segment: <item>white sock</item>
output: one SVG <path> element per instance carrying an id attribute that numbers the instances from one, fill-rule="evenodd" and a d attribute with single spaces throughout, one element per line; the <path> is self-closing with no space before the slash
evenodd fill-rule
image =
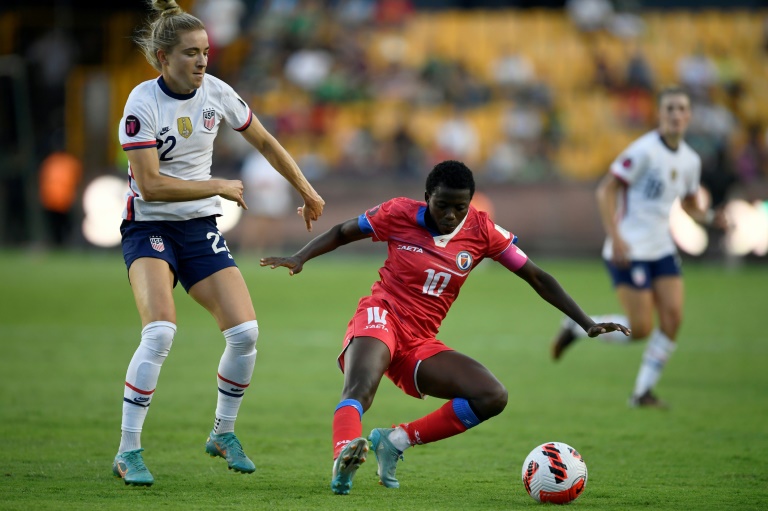
<path id="1" fill-rule="evenodd" d="M 637 397 L 641 396 L 654 387 L 660 378 L 661 373 L 673 351 L 676 349 L 676 344 L 659 330 L 655 329 L 652 333 L 643 355 L 642 362 L 637 377 L 633 395 Z"/>
<path id="2" fill-rule="evenodd" d="M 124 389 L 123 411 L 121 429 L 123 433 L 118 453 L 141 448 L 140 435 L 147 412 L 157 385 L 161 367 L 169 352 L 176 332 L 176 325 L 170 322 L 162 321 L 156 321 L 145 326 L 142 331 L 140 343 L 132 358 L 127 371 Z"/>
<path id="3" fill-rule="evenodd" d="M 213 431 L 215 435 L 234 431 L 234 425 L 245 389 L 249 386 L 253 372 L 257 353 L 255 348 L 259 333 L 258 322 L 254 320 L 236 326 L 222 332 L 225 338 L 226 346 L 218 368 L 218 396 L 215 421 Z"/>
<path id="4" fill-rule="evenodd" d="M 402 428 L 398 426 L 393 431 L 389 433 L 388 438 L 395 448 L 402 452 L 406 449 L 411 446 L 410 439 L 407 432 Z"/>
<path id="5" fill-rule="evenodd" d="M 595 338 L 608 343 L 621 344 L 629 344 L 631 341 L 631 336 L 626 336 L 620 331 L 615 331 L 601 334 Z M 602 315 L 592 316 L 593 321 L 597 323 L 605 323 L 609 322 L 616 323 L 629 327 L 629 323 L 627 317 L 622 315 L 612 315 Z M 587 337 L 586 333 L 576 322 L 570 322 L 571 332 L 578 338 Z"/>

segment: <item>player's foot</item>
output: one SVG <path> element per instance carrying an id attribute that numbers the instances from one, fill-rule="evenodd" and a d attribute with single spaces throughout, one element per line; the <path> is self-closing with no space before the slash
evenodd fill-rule
<path id="1" fill-rule="evenodd" d="M 141 453 L 144 449 L 139 449 L 126 451 L 117 455 L 114 460 L 112 468 L 114 475 L 123 479 L 126 485 L 143 486 L 150 486 L 154 483 L 154 479 L 144 463 Z"/>
<path id="2" fill-rule="evenodd" d="M 573 334 L 573 328 L 575 323 L 571 318 L 567 317 L 561 322 L 561 327 L 551 346 L 551 355 L 554 360 L 559 360 L 562 356 L 563 352 L 575 341 L 577 340 L 577 336 Z"/>
<path id="3" fill-rule="evenodd" d="M 344 495 L 349 494 L 352 486 L 352 480 L 359 466 L 366 461 L 367 454 L 369 450 L 368 440 L 362 436 L 349 442 L 342 450 L 334 462 L 333 466 L 331 488 L 335 494 Z"/>
<path id="4" fill-rule="evenodd" d="M 242 473 L 253 473 L 256 469 L 254 463 L 246 456 L 240 443 L 234 433 L 230 432 L 217 435 L 211 432 L 205 446 L 205 451 L 212 457 L 221 457 L 227 460 L 229 470 Z"/>
<path id="5" fill-rule="evenodd" d="M 402 452 L 397 449 L 388 438 L 389 435 L 395 428 L 377 428 L 372 430 L 368 438 L 376 456 L 378 465 L 378 474 L 380 478 L 380 484 L 388 488 L 399 488 L 399 483 L 395 476 L 397 462 L 403 459 Z"/>
<path id="6" fill-rule="evenodd" d="M 669 407 L 668 403 L 660 399 L 649 390 L 639 396 L 631 396 L 629 403 L 630 407 L 640 407 L 651 408 L 668 409 Z"/>

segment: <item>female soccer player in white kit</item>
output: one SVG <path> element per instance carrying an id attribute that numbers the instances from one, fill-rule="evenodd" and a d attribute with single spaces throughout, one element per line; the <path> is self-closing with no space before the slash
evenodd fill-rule
<path id="1" fill-rule="evenodd" d="M 309 230 L 322 213 L 324 203 L 284 148 L 264 129 L 245 102 L 226 83 L 205 73 L 209 48 L 208 38 L 203 22 L 182 10 L 174 0 L 153 0 L 153 9 L 160 12 L 137 40 L 148 61 L 162 76 L 138 85 L 129 96 L 119 130 L 120 141 L 129 158 L 129 188 L 121 227 L 123 252 L 142 326 L 141 342 L 128 367 L 124 390 L 121 441 L 112 471 L 127 484 L 149 486 L 155 481 L 143 462 L 140 433 L 157 384 L 159 373 L 176 333 L 176 314 L 172 291 L 178 280 L 193 299 L 212 314 L 227 342 L 218 367 L 218 397 L 214 425 L 204 448 L 208 454 L 225 458 L 230 469 L 248 474 L 256 469 L 234 434 L 234 424 L 244 392 L 251 380 L 255 362 L 258 325 L 247 286 L 214 220 L 222 213 L 221 199 L 230 200 L 247 209 L 243 196 L 243 184 L 238 180 L 211 179 L 212 147 L 218 131 L 224 123 L 240 132 L 301 194 L 305 206 L 298 208 Z"/>
<path id="2" fill-rule="evenodd" d="M 675 340 L 682 320 L 683 304 L 683 287 L 679 257 L 669 229 L 669 216 L 674 201 L 680 198 L 683 209 L 697 222 L 707 225 L 712 223 L 714 212 L 700 210 L 695 197 L 699 187 L 701 159 L 683 139 L 691 114 L 690 98 L 682 88 L 670 87 L 661 91 L 658 98 L 659 129 L 645 134 L 628 147 L 612 164 L 609 172 L 599 185 L 597 197 L 602 222 L 607 234 L 602 254 L 626 316 L 612 315 L 592 318 L 597 322 L 609 321 L 629 325 L 632 333 L 630 338 L 610 333 L 601 336 L 604 340 L 620 343 L 649 338 L 630 401 L 631 406 L 666 406 L 652 391 L 675 347 Z M 574 340 L 583 336 L 581 328 L 566 320 L 552 347 L 553 358 L 557 360 Z M 658 327 L 654 328 L 654 311 L 658 316 Z"/>

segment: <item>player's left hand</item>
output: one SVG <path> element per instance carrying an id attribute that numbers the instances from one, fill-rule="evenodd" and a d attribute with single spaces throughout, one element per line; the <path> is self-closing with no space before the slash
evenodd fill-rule
<path id="1" fill-rule="evenodd" d="M 305 197 L 305 204 L 297 208 L 297 214 L 303 217 L 308 231 L 312 232 L 312 222 L 317 221 L 322 214 L 325 203 L 323 199 L 318 195 L 314 197 L 310 198 Z"/>
<path id="2" fill-rule="evenodd" d="M 289 257 L 265 257 L 260 259 L 260 266 L 270 266 L 272 270 L 281 266 L 289 269 L 289 275 L 294 275 L 300 273 L 303 268 L 303 264 L 299 258 L 294 256 Z"/>
<path id="3" fill-rule="evenodd" d="M 605 333 L 616 331 L 621 331 L 625 336 L 629 336 L 631 333 L 630 329 L 620 324 L 616 323 L 597 323 L 590 327 L 587 332 L 588 336 L 592 338 Z"/>

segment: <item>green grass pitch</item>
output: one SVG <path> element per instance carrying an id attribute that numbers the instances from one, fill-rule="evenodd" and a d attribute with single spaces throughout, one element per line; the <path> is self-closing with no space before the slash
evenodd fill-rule
<path id="1" fill-rule="evenodd" d="M 686 313 L 677 351 L 669 364 L 657 391 L 674 406 L 668 411 L 628 409 L 626 403 L 640 360 L 642 345 L 612 346 L 593 340 L 580 341 L 557 365 L 549 360 L 549 342 L 561 319 L 560 313 L 538 298 L 527 285 L 496 264 L 484 264 L 474 272 L 442 328 L 440 339 L 486 364 L 509 389 L 510 402 L 503 414 L 460 436 L 407 451 L 399 467 L 400 490 L 387 490 L 377 484 L 374 456 L 358 471 L 351 496 L 334 496 L 329 489 L 331 465 L 330 424 L 343 382 L 335 361 L 346 325 L 361 295 L 368 292 L 382 258 L 350 258 L 342 251 L 308 264 L 301 275 L 289 277 L 286 271 L 259 268 L 254 258 L 240 257 L 239 262 L 254 298 L 261 331 L 255 375 L 240 412 L 236 432 L 259 469 L 252 476 L 227 472 L 225 460 L 204 455 L 204 442 L 212 424 L 216 395 L 216 369 L 224 344 L 213 320 L 180 289 L 176 290 L 179 332 L 164 367 L 144 430 L 145 461 L 157 480 L 153 488 L 128 488 L 110 472 L 119 437 L 122 388 L 126 367 L 139 339 L 140 326 L 120 254 L 81 253 L 58 255 L 0 253 L 0 510 L 194 509 L 259 510 L 456 510 L 535 509 L 538 505 L 526 494 L 520 479 L 522 461 L 533 447 L 546 441 L 564 441 L 581 451 L 590 472 L 586 491 L 571 507 L 592 510 L 768 510 L 768 335 L 766 329 L 768 265 L 752 265 L 736 269 L 686 262 Z M 556 277 L 590 314 L 617 311 L 616 301 L 599 261 L 536 261 Z M 364 416 L 364 431 L 418 418 L 443 403 L 433 398 L 421 401 L 405 396 L 385 379 L 371 410 Z"/>

